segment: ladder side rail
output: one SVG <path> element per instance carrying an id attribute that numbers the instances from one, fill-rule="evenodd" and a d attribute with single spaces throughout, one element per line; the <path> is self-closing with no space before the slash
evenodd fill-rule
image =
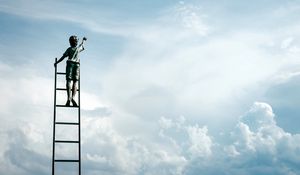
<path id="1" fill-rule="evenodd" d="M 54 114 L 53 118 L 54 116 L 53 123 L 53 138 L 52 153 L 52 175 L 54 175 L 55 171 L 55 131 L 56 115 L 56 96 L 57 80 L 57 66 L 55 66 L 55 74 L 54 89 Z M 55 62 L 57 62 L 57 58 L 55 58 Z"/>
<path id="2" fill-rule="evenodd" d="M 79 79 L 78 86 L 77 88 L 79 89 L 78 92 L 78 107 L 79 105 L 78 112 L 78 124 L 79 122 L 78 129 L 78 142 L 79 140 L 78 147 L 78 152 L 79 168 L 78 166 L 79 175 L 81 175 L 81 111 L 80 96 L 80 90 L 81 90 L 80 83 L 80 78 L 81 80 L 80 73 L 80 68 L 79 71 Z"/>

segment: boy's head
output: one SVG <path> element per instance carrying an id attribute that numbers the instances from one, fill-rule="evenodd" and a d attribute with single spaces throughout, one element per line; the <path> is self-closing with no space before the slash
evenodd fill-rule
<path id="1" fill-rule="evenodd" d="M 72 47 L 76 47 L 78 42 L 78 40 L 77 36 L 73 35 L 71 37 L 70 35 L 69 42 L 71 46 Z"/>

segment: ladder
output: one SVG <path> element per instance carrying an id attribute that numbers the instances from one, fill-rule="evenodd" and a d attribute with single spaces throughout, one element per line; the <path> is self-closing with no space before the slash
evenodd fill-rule
<path id="1" fill-rule="evenodd" d="M 64 162 L 74 163 L 78 164 L 78 174 L 81 175 L 81 134 L 80 129 L 81 127 L 80 122 L 81 124 L 80 111 L 81 111 L 80 104 L 80 79 L 79 77 L 78 84 L 78 90 L 77 88 L 78 94 L 78 106 L 71 106 L 61 105 L 57 104 L 57 98 L 56 100 L 57 93 L 55 92 L 60 91 L 65 91 L 68 89 L 64 88 L 58 88 L 57 85 L 57 76 L 60 75 L 66 75 L 66 73 L 64 72 L 57 72 L 57 66 L 55 66 L 55 72 L 54 93 L 54 110 L 53 131 L 53 136 L 52 157 L 52 175 L 55 175 L 55 167 L 57 163 Z M 78 146 L 78 158 L 76 159 L 56 159 L 55 152 L 56 145 L 57 143 L 64 144 L 77 144 Z M 69 125 L 78 126 L 78 140 L 57 140 L 56 137 L 56 127 L 57 125 L 66 126 L 71 126 Z M 56 118 L 57 112 L 57 108 L 77 108 L 78 112 L 78 122 L 61 121 L 57 122 L 57 116 Z M 57 58 L 56 57 L 55 62 L 57 62 Z"/>

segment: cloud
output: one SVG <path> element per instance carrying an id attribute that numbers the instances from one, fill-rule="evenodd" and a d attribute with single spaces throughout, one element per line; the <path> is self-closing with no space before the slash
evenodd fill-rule
<path id="1" fill-rule="evenodd" d="M 270 125 L 276 125 L 276 123 L 274 119 L 274 114 L 272 110 L 271 106 L 265 103 L 260 103 L 256 102 L 247 114 L 246 114 L 241 118 L 241 122 L 247 125 L 252 131 L 256 131 L 261 127 L 267 126 Z"/>
<path id="2" fill-rule="evenodd" d="M 300 134 L 291 134 L 285 131 L 276 124 L 275 115 L 270 105 L 262 102 L 255 102 L 251 108 L 242 116 L 228 138 L 229 144 L 224 144 L 209 134 L 209 128 L 206 126 L 199 127 L 199 124 L 191 123 L 182 116 L 175 118 L 162 117 L 156 122 L 160 129 L 155 132 L 156 138 L 144 138 L 137 135 L 128 135 L 118 132 L 111 117 L 83 117 L 82 140 L 82 154 L 83 168 L 86 174 L 91 175 L 99 173 L 104 174 L 147 174 L 151 175 L 156 174 L 192 175 L 200 173 L 210 175 L 218 173 L 235 175 L 242 174 L 276 174 L 280 175 L 287 174 L 298 174 L 300 170 L 297 165 L 300 163 L 299 154 L 300 144 Z M 9 161 L 5 163 L 6 171 L 10 174 L 49 174 L 51 159 L 50 144 L 45 146 L 45 140 L 50 136 L 35 125 L 24 123 L 21 129 L 17 129 L 6 132 L 7 142 L 2 152 L 2 157 Z M 63 171 L 73 171 L 65 167 Z M 0 171 L 4 171 L 3 166 Z"/>
<path id="3" fill-rule="evenodd" d="M 82 4 L 79 6 L 73 3 L 66 2 L 52 1 L 45 1 L 41 2 L 36 0 L 25 1 L 21 0 L 14 1 L 8 1 L 0 5 L 0 11 L 5 13 L 12 14 L 32 19 L 39 20 L 58 21 L 67 22 L 79 25 L 81 27 L 93 32 L 100 33 L 104 33 L 110 35 L 128 36 L 128 29 L 133 30 L 133 27 L 125 23 L 119 22 L 117 23 L 110 20 L 106 20 L 103 16 L 109 16 L 113 17 L 113 15 L 108 12 L 104 9 L 100 10 L 96 8 L 88 3 Z M 94 17 L 97 16 L 97 18 Z"/>
<path id="4" fill-rule="evenodd" d="M 299 128 L 296 121 L 299 115 L 299 101 L 298 103 L 299 95 L 298 90 L 300 85 L 299 83 L 299 66 L 297 64 L 286 67 L 288 68 L 282 70 L 280 74 L 274 77 L 274 80 L 272 84 L 267 90 L 264 96 L 265 101 L 266 101 L 272 105 L 278 115 L 276 120 L 279 125 L 287 131 L 294 133 L 299 133 Z"/>
<path id="5" fill-rule="evenodd" d="M 259 95 L 261 89 L 257 89 L 258 84 L 273 75 L 281 65 L 275 58 L 270 60 L 270 55 L 262 49 L 257 47 L 257 45 L 264 44 L 265 36 L 258 34 L 243 32 L 222 37 L 215 38 L 213 34 L 206 36 L 196 36 L 194 32 L 183 30 L 175 24 L 169 23 L 169 26 L 160 27 L 159 23 L 154 27 L 147 27 L 130 40 L 127 48 L 119 56 L 103 78 L 103 90 L 105 99 L 110 99 L 116 105 L 133 115 L 157 120 L 162 115 L 189 115 L 197 116 L 197 119 L 205 121 L 204 116 L 211 115 L 213 110 L 216 113 L 224 113 L 232 108 L 237 109 L 234 99 L 247 99 L 241 96 L 248 96 L 248 91 L 254 91 Z"/>
<path id="6" fill-rule="evenodd" d="M 281 48 L 284 49 L 288 48 L 292 43 L 294 39 L 291 37 L 288 38 L 282 41 Z"/>
<path id="7" fill-rule="evenodd" d="M 192 125 L 187 124 L 185 117 L 181 116 L 176 119 L 173 119 L 162 117 L 159 120 L 160 129 L 159 134 L 160 137 L 167 140 L 171 146 L 181 154 L 186 156 L 186 159 L 192 159 L 200 157 L 209 157 L 212 152 L 213 142 L 211 136 L 208 135 L 208 130 L 207 126 L 199 127 L 198 124 Z"/>
<path id="8" fill-rule="evenodd" d="M 174 116 L 183 115 L 209 127 L 214 127 L 212 130 L 221 129 L 220 125 L 227 123 L 232 124 L 238 115 L 245 110 L 247 105 L 251 104 L 254 100 L 261 99 L 264 93 L 277 81 L 273 77 L 285 74 L 280 70 L 298 61 L 295 60 L 296 53 L 292 57 L 286 49 L 281 49 L 282 43 L 288 38 L 285 34 L 272 30 L 267 33 L 237 27 L 231 31 L 224 29 L 220 35 L 219 30 L 214 30 L 220 26 L 211 25 L 210 21 L 215 20 L 212 16 L 208 16 L 200 6 L 185 2 L 181 2 L 162 12 L 161 17 L 151 23 L 147 21 L 142 25 L 137 25 L 136 29 L 128 40 L 124 50 L 115 58 L 114 62 L 103 78 L 103 98 L 110 101 L 125 113 L 133 116 L 134 120 L 144 120 L 149 121 L 144 125 L 151 125 L 162 116 Z M 288 46 L 290 47 L 297 42 L 295 38 Z M 292 32 L 293 39 L 296 32 Z M 201 34 L 196 32 L 205 31 Z"/>
<path id="9" fill-rule="evenodd" d="M 184 160 L 183 158 L 166 150 L 159 149 L 159 146 L 154 143 L 147 145 L 141 138 L 137 138 L 134 136 L 125 137 L 116 132 L 111 122 L 111 118 L 104 118 L 98 119 L 94 118 L 84 123 L 88 124 L 84 128 L 89 128 L 85 133 L 86 136 L 83 143 L 83 148 L 86 148 L 83 154 L 86 159 L 86 167 L 93 170 L 91 171 L 100 172 L 106 174 L 153 174 L 157 173 L 162 174 L 168 174 L 172 171 L 174 175 L 179 170 L 178 167 Z"/>
<path id="10" fill-rule="evenodd" d="M 190 145 L 189 150 L 190 154 L 194 157 L 206 157 L 210 155 L 211 153 L 212 140 L 211 139 L 207 134 L 208 130 L 207 127 L 200 128 L 196 125 L 197 126 L 192 126 L 187 128 L 187 132 L 189 136 Z"/>
<path id="11" fill-rule="evenodd" d="M 205 21 L 203 20 L 204 16 L 201 11 L 201 7 L 197 5 L 193 5 L 188 3 L 183 2 L 185 1 L 181 1 L 173 8 L 175 15 L 175 20 L 180 23 L 183 27 L 189 30 L 190 30 L 196 34 L 203 36 L 207 35 L 210 30 L 209 26 L 203 22 Z"/>
<path id="12" fill-rule="evenodd" d="M 232 145 L 237 153 L 236 159 L 237 157 L 238 166 L 242 167 L 244 171 L 250 174 L 263 174 L 267 173 L 276 174 L 299 174 L 299 168 L 295 169 L 295 164 L 298 164 L 300 159 L 290 155 L 295 154 L 299 154 L 297 150 L 300 145 L 296 143 L 299 138 L 299 134 L 292 135 L 276 125 L 275 116 L 270 106 L 266 103 L 256 102 L 250 110 L 242 117 L 240 122 L 237 125 L 236 130 L 232 133 L 234 140 L 234 144 Z M 274 169 L 271 167 L 277 167 Z"/>
<path id="13" fill-rule="evenodd" d="M 1 88 L 0 94 L 3 99 L 0 103 L 1 107 L 1 120 L 4 121 L 1 126 L 4 129 L 14 128 L 18 125 L 15 125 L 15 121 L 21 122 L 22 121 L 31 121 L 34 123 L 42 116 L 49 116 L 49 107 L 52 106 L 52 99 L 51 95 L 53 91 L 52 82 L 50 79 L 40 76 L 36 73 L 34 69 L 31 69 L 30 65 L 15 65 L 13 66 L 0 62 L 1 66 L 0 72 L 1 72 L 0 82 Z M 40 120 L 41 124 L 47 120 L 44 117 L 43 120 Z"/>
<path id="14" fill-rule="evenodd" d="M 251 108 L 242 116 L 238 122 L 235 129 L 231 133 L 230 142 L 232 143 L 228 145 L 220 143 L 211 136 L 207 136 L 203 135 L 196 138 L 209 139 L 200 145 L 210 147 L 209 152 L 211 153 L 204 156 L 196 155 L 191 160 L 186 155 L 187 161 L 183 169 L 184 174 L 197 174 L 201 171 L 201 174 L 269 174 L 299 174 L 299 169 L 294 167 L 299 163 L 298 155 L 299 143 L 299 134 L 291 134 L 285 131 L 276 124 L 275 115 L 270 105 L 262 102 L 255 102 Z M 170 121 L 170 119 L 162 118 L 161 123 L 163 128 L 170 128 L 170 126 L 174 126 L 173 131 L 176 128 L 175 121 Z M 170 136 L 176 144 L 183 139 L 176 139 L 176 134 Z M 205 132 L 205 127 L 201 130 Z M 187 126 L 185 127 L 189 128 L 192 126 Z M 184 148 L 181 144 L 177 144 Z"/>
<path id="15" fill-rule="evenodd" d="M 50 161 L 49 157 L 51 152 L 44 152 L 50 149 L 47 147 L 51 145 L 45 145 L 44 136 L 46 135 L 40 133 L 35 129 L 33 129 L 30 125 L 26 125 L 20 129 L 11 130 L 6 133 L 8 138 L 7 147 L 3 153 L 1 157 L 6 163 L 6 174 L 49 174 L 49 167 Z M 0 171 L 3 171 L 4 167 L 0 166 L 2 167 Z"/>

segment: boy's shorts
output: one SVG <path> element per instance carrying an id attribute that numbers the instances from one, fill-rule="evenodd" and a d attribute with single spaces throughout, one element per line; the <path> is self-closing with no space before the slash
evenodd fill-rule
<path id="1" fill-rule="evenodd" d="M 67 61 L 66 72 L 66 79 L 69 80 L 79 80 L 79 66 L 80 64 L 75 62 Z"/>

